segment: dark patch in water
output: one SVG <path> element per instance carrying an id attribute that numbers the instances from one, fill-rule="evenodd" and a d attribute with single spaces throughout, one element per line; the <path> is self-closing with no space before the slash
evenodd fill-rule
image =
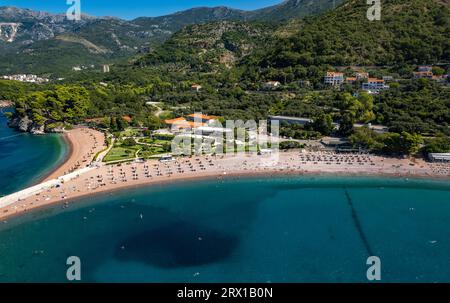
<path id="1" fill-rule="evenodd" d="M 374 256 L 373 252 L 371 248 L 367 238 L 364 232 L 360 221 L 355 208 L 354 207 L 352 199 L 347 189 L 345 189 L 345 195 L 347 199 L 348 205 L 350 206 L 352 214 L 352 217 L 355 227 L 357 230 L 364 245 L 369 256 Z"/>
<path id="2" fill-rule="evenodd" d="M 124 240 L 120 246 L 116 250 L 115 255 L 119 260 L 126 261 L 137 261 L 162 268 L 173 268 L 197 266 L 214 263 L 228 258 L 237 246 L 239 241 L 237 237 L 233 235 L 228 235 L 211 229 L 186 222 L 180 222 L 135 234 Z"/>

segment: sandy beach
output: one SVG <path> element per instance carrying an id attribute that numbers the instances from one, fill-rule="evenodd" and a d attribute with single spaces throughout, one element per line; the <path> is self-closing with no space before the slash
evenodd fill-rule
<path id="1" fill-rule="evenodd" d="M 42 181 L 52 180 L 86 166 L 90 164 L 95 155 L 106 148 L 104 134 L 94 130 L 86 128 L 76 128 L 64 134 L 64 138 L 69 146 L 69 153 L 66 160 L 55 170 Z"/>
<path id="2" fill-rule="evenodd" d="M 77 174 L 67 182 L 63 180 L 59 183 L 36 194 L 22 199 L 6 207 L 0 208 L 0 220 L 5 221 L 10 217 L 25 213 L 37 208 L 59 203 L 65 208 L 73 201 L 83 197 L 122 190 L 128 188 L 173 182 L 203 179 L 212 180 L 220 180 L 224 178 L 247 177 L 251 176 L 300 175 L 378 176 L 413 178 L 421 178 L 450 180 L 450 164 L 442 164 L 428 163 L 421 159 L 408 159 L 390 158 L 365 154 L 340 154 L 332 152 L 314 152 L 295 150 L 287 152 L 281 152 L 276 160 L 273 155 L 239 154 L 232 156 L 197 156 L 177 158 L 172 161 L 163 163 L 156 160 L 135 163 L 108 165 L 96 163 L 92 168 L 85 172 Z M 73 171 L 88 166 L 98 152 L 105 149 L 104 142 L 104 134 L 83 127 L 70 132 L 67 138 L 72 143 L 72 152 L 68 160 L 51 175 L 47 180 L 54 179 Z"/>

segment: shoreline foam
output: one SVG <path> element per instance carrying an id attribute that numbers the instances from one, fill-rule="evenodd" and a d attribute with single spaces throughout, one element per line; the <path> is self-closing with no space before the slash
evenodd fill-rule
<path id="1" fill-rule="evenodd" d="M 301 162 L 300 158 L 304 155 L 314 157 L 338 157 L 338 154 L 316 153 L 302 153 L 298 151 L 280 153 L 280 161 L 277 165 L 268 168 L 262 165 L 265 161 L 264 157 L 247 154 L 229 158 L 218 156 L 204 156 L 179 158 L 169 163 L 161 163 L 157 161 L 149 161 L 142 163 L 115 165 L 110 166 L 103 164 L 67 182 L 62 182 L 59 187 L 45 190 L 38 194 L 26 198 L 0 210 L 0 220 L 5 220 L 38 209 L 54 205 L 68 204 L 78 200 L 102 194 L 111 194 L 129 189 L 181 182 L 192 182 L 200 180 L 220 180 L 234 178 L 252 178 L 286 176 L 325 176 L 348 177 L 373 177 L 436 180 L 450 180 L 450 174 L 439 175 L 430 164 L 420 160 L 411 161 L 407 159 L 398 159 L 367 155 L 351 155 L 347 157 L 360 157 L 356 163 L 340 162 L 334 163 Z M 73 140 L 86 140 L 87 134 L 92 139 L 92 132 L 100 138 L 104 135 L 95 131 L 82 128 L 77 131 L 83 136 L 66 136 L 73 145 L 73 151 L 67 161 L 47 178 L 57 177 L 60 171 L 77 163 L 80 153 L 78 147 L 83 146 L 85 151 L 90 150 L 92 155 L 93 147 Z M 150 174 L 150 169 L 152 177 L 146 177 L 146 173 Z M 96 149 L 102 149 L 99 143 Z M 138 178 L 134 180 L 135 174 Z"/>
<path id="2" fill-rule="evenodd" d="M 8 220 L 17 219 L 29 215 L 35 215 L 39 216 L 39 212 L 56 209 L 62 212 L 66 209 L 71 211 L 73 206 L 77 207 L 79 201 L 87 202 L 95 204 L 96 202 L 86 200 L 89 198 L 96 199 L 101 198 L 105 198 L 112 195 L 132 190 L 137 190 L 151 187 L 176 185 L 183 184 L 194 184 L 198 182 L 207 181 L 215 182 L 226 181 L 251 180 L 268 180 L 276 178 L 299 177 L 317 177 L 356 178 L 381 178 L 386 180 L 399 181 L 426 181 L 435 182 L 449 180 L 445 177 L 412 176 L 404 176 L 372 174 L 371 173 L 363 174 L 321 173 L 313 172 L 309 173 L 295 172 L 280 172 L 274 171 L 270 173 L 264 172 L 258 172 L 249 174 L 241 173 L 230 173 L 226 175 L 196 176 L 192 176 L 188 178 L 177 178 L 157 181 L 126 186 L 88 193 L 63 200 L 59 200 L 51 203 L 38 206 L 31 208 L 25 212 L 12 214 L 3 217 L 0 213 L 0 220 L 8 224 Z"/>

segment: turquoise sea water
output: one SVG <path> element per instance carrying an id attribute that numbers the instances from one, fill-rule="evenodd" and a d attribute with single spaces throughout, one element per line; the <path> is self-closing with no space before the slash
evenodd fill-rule
<path id="1" fill-rule="evenodd" d="M 369 178 L 307 177 L 281 177 L 272 179 L 252 179 L 183 183 L 135 189 L 81 200 L 64 210 L 59 206 L 38 211 L 0 225 L 0 281 L 13 282 L 66 282 L 67 257 L 77 255 L 81 260 L 82 280 L 88 282 L 366 282 L 367 259 L 371 254 L 381 258 L 382 282 L 450 282 L 450 183 L 445 181 L 434 181 Z"/>
<path id="2" fill-rule="evenodd" d="M 33 184 L 43 177 L 63 161 L 67 151 L 66 145 L 60 135 L 34 136 L 28 134 L 20 133 L 7 127 L 7 119 L 0 111 L 0 196 L 9 194 Z"/>
<path id="3" fill-rule="evenodd" d="M 184 183 L 136 189 L 80 200 L 63 210 L 60 205 L 33 212 L 23 217 L 0 223 L 0 282 L 66 282 L 67 257 L 76 255 L 81 259 L 82 281 L 90 282 L 366 282 L 367 256 L 374 255 L 381 258 L 382 282 L 450 282 L 450 185 L 448 181 L 403 180 L 399 179 L 315 177 L 285 177 L 272 179 L 253 179 Z M 38 137 L 18 133 L 6 127 L 6 119 L 0 115 L 0 196 L 25 187 L 36 181 L 57 165 L 64 157 L 67 149 L 59 136 Z"/>

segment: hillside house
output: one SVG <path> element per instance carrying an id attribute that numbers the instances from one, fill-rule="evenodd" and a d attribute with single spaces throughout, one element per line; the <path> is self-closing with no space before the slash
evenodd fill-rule
<path id="1" fill-rule="evenodd" d="M 281 83 L 278 81 L 269 81 L 265 83 L 264 82 L 263 88 L 267 90 L 275 89 L 281 86 Z"/>
<path id="2" fill-rule="evenodd" d="M 382 90 L 389 89 L 389 87 L 390 86 L 386 85 L 385 80 L 382 79 L 370 78 L 366 82 L 362 84 L 362 89 L 367 91 L 371 91 L 378 92 Z"/>
<path id="3" fill-rule="evenodd" d="M 344 82 L 344 74 L 339 72 L 327 72 L 326 76 L 324 78 L 324 83 L 328 85 L 335 86 L 339 86 L 343 84 Z"/>

